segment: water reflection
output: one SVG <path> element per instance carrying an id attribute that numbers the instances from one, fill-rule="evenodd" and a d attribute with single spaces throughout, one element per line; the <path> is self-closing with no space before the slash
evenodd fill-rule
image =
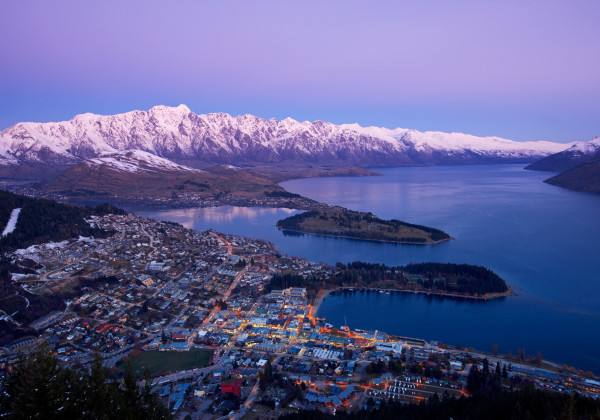
<path id="1" fill-rule="evenodd" d="M 187 228 L 197 228 L 198 225 L 217 223 L 218 224 L 225 223 L 229 223 L 234 221 L 245 220 L 249 222 L 256 221 L 258 218 L 270 215 L 290 215 L 296 212 L 294 209 L 282 208 L 245 207 L 229 206 L 221 206 L 223 207 L 189 208 L 168 210 L 169 220 L 174 221 L 181 224 Z"/>
<path id="2" fill-rule="evenodd" d="M 160 220 L 176 222 L 188 228 L 200 230 L 213 229 L 220 232 L 234 234 L 272 241 L 283 234 L 275 228 L 277 221 L 299 212 L 298 210 L 285 208 L 243 207 L 233 206 L 223 206 L 219 207 L 145 210 L 138 210 L 135 214 Z"/>

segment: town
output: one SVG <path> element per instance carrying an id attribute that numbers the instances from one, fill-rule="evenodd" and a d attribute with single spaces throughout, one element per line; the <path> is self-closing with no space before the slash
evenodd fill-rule
<path id="1" fill-rule="evenodd" d="M 7 373 L 26 353 L 47 342 L 63 363 L 83 367 L 99 355 L 118 378 L 129 362 L 142 384 L 148 380 L 175 418 L 272 418 L 302 409 L 318 409 L 328 413 L 377 405 L 386 400 L 409 402 L 469 394 L 470 372 L 474 369 L 496 377 L 503 388 L 520 388 L 526 384 L 563 393 L 575 392 L 600 399 L 600 381 L 592 374 L 522 355 L 510 358 L 413 338 L 389 335 L 381 331 L 358 330 L 347 325 L 333 326 L 317 316 L 322 294 L 312 297 L 301 287 L 272 288 L 270 279 L 283 274 L 326 279 L 336 274 L 336 267 L 281 254 L 268 242 L 210 231 L 194 231 L 173 223 L 155 221 L 130 214 L 91 216 L 87 221 L 91 226 L 115 233 L 106 239 L 83 237 L 67 241 L 32 246 L 10 254 L 14 264 L 33 267 L 28 274 L 12 274 L 12 280 L 34 294 L 52 293 L 66 298 L 66 309 L 49 313 L 28 325 L 38 334 L 23 337 L 2 347 L 0 370 Z M 16 323 L 8 313 L 2 318 Z"/>

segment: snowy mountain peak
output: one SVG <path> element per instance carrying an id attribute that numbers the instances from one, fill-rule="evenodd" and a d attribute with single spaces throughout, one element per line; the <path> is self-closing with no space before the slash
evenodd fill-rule
<path id="1" fill-rule="evenodd" d="M 588 155 L 594 154 L 600 151 L 600 135 L 588 141 L 582 142 L 577 142 L 572 145 L 567 151 L 572 152 L 576 152 Z"/>

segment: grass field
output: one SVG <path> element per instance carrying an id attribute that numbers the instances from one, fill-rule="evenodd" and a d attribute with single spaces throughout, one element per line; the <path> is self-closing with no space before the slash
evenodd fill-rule
<path id="1" fill-rule="evenodd" d="M 198 349 L 192 350 L 183 352 L 167 351 L 160 351 L 156 350 L 143 352 L 138 356 L 132 359 L 131 363 L 134 370 L 134 374 L 138 377 L 142 377 L 147 367 L 151 376 L 155 376 L 175 371 L 204 367 L 208 365 L 212 353 L 210 350 Z M 120 368 L 125 370 L 125 364 Z"/>

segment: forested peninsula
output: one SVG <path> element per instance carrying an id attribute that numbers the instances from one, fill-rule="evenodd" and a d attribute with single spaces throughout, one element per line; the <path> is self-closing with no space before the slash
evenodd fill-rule
<path id="1" fill-rule="evenodd" d="M 375 241 L 418 244 L 429 244 L 441 242 L 451 239 L 450 235 L 441 230 L 425 226 L 408 223 L 394 219 L 390 220 L 381 219 L 370 213 L 354 211 L 339 207 L 310 211 L 294 215 L 277 222 L 277 228 L 283 231 L 287 231 L 329 236 Z"/>
<path id="2" fill-rule="evenodd" d="M 273 276 L 266 289 L 267 292 L 288 287 L 306 287 L 310 298 L 315 298 L 320 290 L 332 290 L 352 288 L 359 288 L 406 291 L 482 299 L 488 299 L 506 296 L 513 293 L 506 282 L 493 271 L 481 266 L 465 264 L 443 263 L 422 263 L 391 267 L 381 264 L 358 262 L 353 262 L 346 265 L 341 263 L 336 264 L 337 271 L 331 276 L 324 278 L 305 277 L 286 272 Z"/>

